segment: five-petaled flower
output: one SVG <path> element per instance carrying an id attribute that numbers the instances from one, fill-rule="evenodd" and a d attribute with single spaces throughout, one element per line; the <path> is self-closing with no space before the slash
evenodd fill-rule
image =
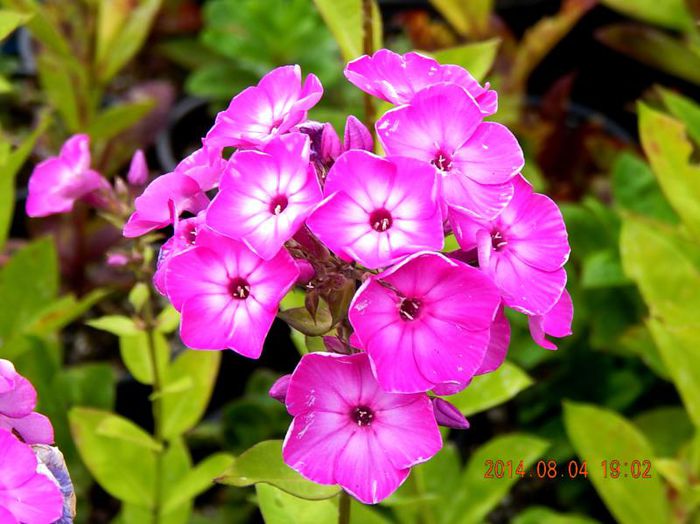
<path id="1" fill-rule="evenodd" d="M 285 400 L 288 411 L 294 418 L 284 442 L 283 456 L 286 463 L 307 478 L 321 484 L 338 484 L 362 502 L 372 504 L 379 502 L 394 492 L 409 475 L 411 467 L 427 460 L 437 453 L 443 444 L 430 400 L 426 393 L 400 394 L 386 392 L 374 378 L 367 354 L 341 355 L 326 353 L 312 353 L 304 356 L 289 380 Z"/>

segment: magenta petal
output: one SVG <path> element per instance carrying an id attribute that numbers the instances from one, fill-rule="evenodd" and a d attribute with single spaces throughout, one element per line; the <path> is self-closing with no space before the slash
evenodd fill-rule
<path id="1" fill-rule="evenodd" d="M 60 151 L 60 158 L 75 172 L 82 172 L 87 171 L 90 167 L 91 158 L 90 151 L 90 139 L 88 135 L 82 134 L 78 134 L 71 137 L 65 142 Z"/>
<path id="2" fill-rule="evenodd" d="M 573 304 L 570 295 L 565 288 L 560 298 L 550 311 L 542 315 L 529 316 L 529 326 L 531 335 L 534 341 L 543 348 L 551 350 L 556 350 L 557 346 L 546 338 L 545 335 L 561 338 L 572 334 L 571 327 L 573 316 Z"/>
<path id="3" fill-rule="evenodd" d="M 1 506 L 0 507 L 0 523 L 5 524 L 19 524 L 13 514 L 9 512 L 10 511 L 6 509 Z"/>
<path id="4" fill-rule="evenodd" d="M 268 393 L 270 397 L 274 399 L 283 404 L 286 404 L 286 399 L 291 378 L 291 374 L 287 374 L 282 376 L 274 382 Z"/>
<path id="5" fill-rule="evenodd" d="M 390 495 L 404 482 L 410 472 L 409 468 L 401 469 L 394 467 L 377 438 L 373 438 L 372 434 L 366 431 L 356 430 L 351 436 L 344 448 L 338 456 L 335 467 L 336 471 L 335 477 L 338 484 L 360 501 L 366 504 L 376 504 Z M 397 447 L 395 442 L 392 447 Z"/>
<path id="6" fill-rule="evenodd" d="M 173 172 L 161 176 L 152 181 L 135 201 L 136 212 L 131 216 L 124 227 L 123 234 L 127 237 L 135 237 L 140 236 L 150 231 L 170 225 L 174 219 L 170 207 L 174 208 L 176 217 L 186 211 L 197 213 L 206 207 L 209 201 L 197 182 L 188 176 Z"/>
<path id="7" fill-rule="evenodd" d="M 0 390 L 0 415 L 4 415 L 8 417 L 17 418 L 23 417 L 29 415 L 34 409 L 36 405 L 37 397 L 36 391 L 32 384 L 25 378 L 17 373 L 12 363 L 8 360 L 0 359 L 0 379 L 3 379 L 4 386 Z"/>
<path id="8" fill-rule="evenodd" d="M 50 445 L 54 443 L 54 434 L 52 425 L 49 419 L 45 415 L 34 412 L 22 418 L 12 418 L 0 416 L 0 427 L 9 431 L 13 430 L 20 435 L 23 440 L 29 444 L 43 444 Z"/>
<path id="9" fill-rule="evenodd" d="M 484 122 L 478 126 L 469 139 L 459 148 L 454 157 L 454 163 L 458 169 L 480 184 L 501 184 L 507 182 L 519 172 L 524 164 L 523 153 L 514 135 L 503 125 L 491 122 Z"/>
<path id="10" fill-rule="evenodd" d="M 338 483 L 335 466 L 339 455 L 347 444 L 352 432 L 349 415 L 322 411 L 311 411 L 294 418 L 285 438 L 283 448 L 283 457 L 286 464 L 307 478 L 321 484 L 334 484 Z"/>
<path id="11" fill-rule="evenodd" d="M 503 305 L 501 306 L 491 327 L 489 344 L 483 360 L 476 374 L 479 375 L 494 371 L 500 367 L 504 361 L 506 357 L 509 345 L 511 332 L 509 323 L 504 311 Z"/>
<path id="12" fill-rule="evenodd" d="M 172 258 L 167 266 L 165 280 L 169 298 L 175 308 L 181 310 L 188 299 L 198 295 L 214 296 L 219 295 L 228 295 L 228 272 L 223 260 L 212 250 L 199 247 L 181 253 Z"/>
<path id="13" fill-rule="evenodd" d="M 3 491 L 20 486 L 28 481 L 34 476 L 37 464 L 37 460 L 29 446 L 21 442 L 11 433 L 4 429 L 0 429 L 0 472 L 3 472 L 0 476 L 0 506 L 3 506 L 1 499 Z"/>
<path id="14" fill-rule="evenodd" d="M 472 135 L 482 122 L 482 114 L 474 99 L 461 88 L 454 85 L 442 84 L 426 88 L 417 94 L 409 104 L 390 111 L 378 120 L 376 127 L 378 136 L 387 154 L 394 156 L 405 156 L 431 162 L 440 151 L 453 156 Z"/>
<path id="15" fill-rule="evenodd" d="M 561 295 L 566 283 L 566 273 L 563 268 L 550 272 L 546 272 L 530 266 L 521 261 L 517 256 L 507 253 L 497 256 L 492 256 L 488 272 L 492 276 L 497 287 L 501 290 L 504 301 L 506 305 L 526 314 L 541 314 L 549 311 Z"/>
<path id="16" fill-rule="evenodd" d="M 372 151 L 373 147 L 373 139 L 370 132 L 361 121 L 352 115 L 348 115 L 346 122 L 344 136 L 344 150 L 359 149 L 361 150 Z"/>
<path id="17" fill-rule="evenodd" d="M 221 157 L 221 149 L 204 146 L 191 154 L 179 163 L 175 168 L 175 172 L 188 176 L 196 181 L 203 191 L 208 191 L 218 186 L 223 171 L 226 165 L 226 161 Z"/>
<path id="18" fill-rule="evenodd" d="M 420 463 L 424 462 L 437 453 L 442 448 L 442 439 L 436 424 L 435 416 L 430 399 L 425 395 L 417 395 L 414 401 L 404 405 L 390 409 L 378 411 L 373 425 L 376 437 L 393 466 L 399 469 L 408 468 Z"/>
<path id="19" fill-rule="evenodd" d="M 352 406 L 359 402 L 358 387 L 358 377 L 354 370 L 349 371 L 346 366 L 337 363 L 345 364 L 353 361 L 351 357 L 327 353 L 312 353 L 302 359 L 294 372 L 287 392 L 286 401 L 287 410 L 294 416 L 302 414 L 312 410 L 347 414 Z"/>
<path id="20" fill-rule="evenodd" d="M 513 195 L 513 187 L 511 183 L 487 185 L 475 182 L 463 174 L 457 171 L 453 171 L 442 175 L 443 197 L 448 206 L 479 219 L 486 220 L 493 219 L 506 208 Z"/>
<path id="21" fill-rule="evenodd" d="M 467 429 L 470 427 L 469 423 L 462 413 L 453 405 L 449 402 L 440 398 L 435 397 L 431 399 L 433 405 L 433 409 L 435 413 L 436 422 L 441 426 L 456 429 Z"/>

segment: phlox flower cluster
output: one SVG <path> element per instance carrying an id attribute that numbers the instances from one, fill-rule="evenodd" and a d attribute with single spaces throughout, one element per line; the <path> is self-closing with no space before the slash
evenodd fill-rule
<path id="1" fill-rule="evenodd" d="M 303 79 L 299 66 L 279 67 L 233 98 L 202 141 L 202 147 L 180 163 L 173 172 L 155 178 L 135 200 L 133 212 L 124 226 L 125 237 L 137 237 L 168 226 L 174 231 L 161 250 L 153 283 L 181 314 L 180 338 L 192 349 L 229 350 L 257 359 L 284 296 L 296 285 L 306 290 L 306 309 L 294 317 L 312 319 L 323 307 L 332 317 L 332 326 L 323 338 L 327 351 L 305 355 L 292 375 L 281 378 L 270 391 L 294 417 L 283 448 L 285 462 L 313 482 L 340 485 L 362 502 L 375 503 L 389 496 L 405 480 L 411 467 L 432 457 L 442 446 L 438 424 L 466 429 L 468 421 L 444 398 L 467 387 L 474 376 L 495 371 L 505 359 L 511 334 L 505 308 L 528 315 L 533 340 L 547 349 L 557 349 L 548 336 L 562 337 L 571 334 L 572 302 L 565 288 L 569 246 L 562 216 L 554 201 L 536 192 L 520 173 L 525 159 L 516 138 L 505 126 L 486 119 L 497 113 L 498 94 L 458 66 L 444 65 L 414 52 L 403 55 L 381 50 L 347 64 L 345 77 L 360 89 L 395 106 L 377 120 L 374 135 L 356 117 L 348 116 L 342 140 L 330 124 L 308 120 L 308 111 L 322 98 L 323 88 L 313 73 Z M 73 182 L 55 190 L 65 199 L 87 194 L 89 176 L 68 163 Z M 453 233 L 461 249 L 444 253 L 445 237 Z"/>
<path id="2" fill-rule="evenodd" d="M 44 416 L 35 412 L 37 397 L 36 391 L 30 382 L 18 373 L 10 361 L 0 359 L 0 524 L 31 524 L 70 523 L 74 514 L 73 488 L 60 452 L 49 445 L 53 443 L 53 429 L 49 420 Z"/>

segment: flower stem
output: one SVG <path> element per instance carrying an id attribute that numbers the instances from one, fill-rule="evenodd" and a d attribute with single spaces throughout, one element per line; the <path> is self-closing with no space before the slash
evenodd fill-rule
<path id="1" fill-rule="evenodd" d="M 164 383 L 163 371 L 161 367 L 156 345 L 155 336 L 156 325 L 154 297 L 150 285 L 152 276 L 148 268 L 137 273 L 138 280 L 147 285 L 148 295 L 141 312 L 141 319 L 145 328 L 149 356 L 153 373 L 152 396 L 152 405 L 154 424 L 154 439 L 159 445 L 159 451 L 155 452 L 156 465 L 154 493 L 154 502 L 152 510 L 152 524 L 160 524 L 160 512 L 162 504 L 163 484 L 163 458 L 166 444 L 163 433 L 162 394 Z M 141 242 L 136 245 L 143 255 L 149 247 Z"/>
<path id="2" fill-rule="evenodd" d="M 351 501 L 350 496 L 344 490 L 339 493 L 339 509 L 338 524 L 350 524 Z"/>
<path id="3" fill-rule="evenodd" d="M 411 478 L 416 496 L 419 500 L 419 517 L 421 524 L 436 524 L 436 520 L 429 503 L 422 499 L 423 499 L 426 490 L 422 470 L 419 468 L 414 468 L 411 472 Z"/>

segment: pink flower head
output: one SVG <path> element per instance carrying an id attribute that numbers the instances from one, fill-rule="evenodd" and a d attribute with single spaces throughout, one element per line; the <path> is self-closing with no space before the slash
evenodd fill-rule
<path id="1" fill-rule="evenodd" d="M 149 172 L 144 153 L 140 148 L 134 154 L 132 158 L 127 176 L 127 181 L 134 186 L 142 186 L 148 181 Z"/>
<path id="2" fill-rule="evenodd" d="M 199 185 L 203 191 L 208 191 L 218 186 L 222 174 L 226 166 L 226 161 L 222 158 L 221 148 L 215 148 L 204 146 L 192 153 L 177 165 L 174 171 L 181 174 L 186 175 L 195 180 Z"/>
<path id="3" fill-rule="evenodd" d="M 404 256 L 424 249 L 440 250 L 444 242 L 441 213 L 438 198 L 438 186 L 434 169 L 427 164 L 408 158 L 381 158 L 366 151 L 352 150 L 340 156 L 327 176 L 324 192 L 327 197 L 307 221 L 309 228 L 325 244 L 338 255 L 343 258 L 357 261 L 365 267 L 373 269 L 390 265 Z"/>
<path id="4" fill-rule="evenodd" d="M 197 236 L 195 246 L 173 257 L 167 265 L 165 283 L 168 296 L 173 305 L 181 314 L 180 334 L 184 344 L 193 349 L 231 349 L 246 357 L 258 358 L 261 353 L 264 340 L 276 315 L 279 303 L 295 282 L 299 271 L 291 256 L 284 250 L 280 250 L 272 260 L 265 260 L 257 256 L 244 244 L 204 228 Z"/>
<path id="5" fill-rule="evenodd" d="M 16 432 L 24 441 L 30 444 L 52 444 L 54 439 L 53 428 L 48 418 L 34 411 L 37 399 L 36 391 L 30 382 L 16 371 L 11 361 L 0 359 L 0 429 Z"/>
<path id="6" fill-rule="evenodd" d="M 7 430 L 0 429 L 0 524 L 50 524 L 59 520 L 63 513 L 63 498 L 58 485 L 46 475 L 38 472 L 38 461 L 30 446 L 21 442 Z"/>
<path id="7" fill-rule="evenodd" d="M 460 246 L 466 251 L 477 247 L 480 269 L 491 278 L 500 290 L 506 305 L 529 315 L 540 315 L 548 312 L 559 299 L 566 283 L 566 273 L 563 267 L 570 253 L 566 228 L 560 210 L 554 202 L 544 195 L 533 193 L 532 187 L 520 176 L 514 179 L 514 197 L 499 216 L 492 220 L 480 220 L 454 210 L 450 212 L 450 221 Z"/>
<path id="8" fill-rule="evenodd" d="M 89 136 L 80 134 L 72 136 L 62 147 L 59 156 L 49 158 L 36 166 L 29 179 L 28 196 L 26 207 L 27 216 L 36 217 L 42 217 L 54 214 L 70 212 L 73 208 L 74 202 L 100 189 L 109 190 L 109 183 L 97 172 L 90 168 Z"/>
<path id="9" fill-rule="evenodd" d="M 481 121 L 483 116 L 476 101 L 459 86 L 440 84 L 423 89 L 413 98 L 410 104 L 388 111 L 376 124 L 378 136 L 387 154 L 416 158 L 432 164 L 442 176 L 442 192 L 445 203 L 480 217 L 493 218 L 506 206 L 512 196 L 513 189 L 509 181 L 517 174 L 524 164 L 523 154 L 516 139 L 506 127 L 497 123 Z"/>
<path id="10" fill-rule="evenodd" d="M 284 441 L 283 456 L 286 463 L 307 478 L 321 484 L 338 484 L 363 503 L 374 504 L 384 499 L 396 490 L 409 475 L 411 467 L 427 460 L 437 453 L 443 444 L 429 397 L 424 394 L 397 394 L 383 391 L 373 376 L 367 354 L 341 355 L 326 353 L 311 353 L 304 356 L 291 377 L 286 395 L 286 407 L 294 419 Z"/>
<path id="11" fill-rule="evenodd" d="M 361 346 L 368 354 L 379 383 L 388 391 L 407 393 L 426 391 L 440 384 L 466 384 L 479 369 L 488 348 L 490 329 L 500 302 L 498 291 L 488 277 L 478 270 L 437 253 L 422 252 L 411 256 L 395 266 L 363 283 L 350 305 L 349 318 Z"/>
<path id="12" fill-rule="evenodd" d="M 534 341 L 543 348 L 551 350 L 556 350 L 557 346 L 546 338 L 545 335 L 561 338 L 571 335 L 572 331 L 571 327 L 573 318 L 573 305 L 570 294 L 565 288 L 560 298 L 550 310 L 543 315 L 535 315 L 529 317 L 529 330 Z"/>
<path id="13" fill-rule="evenodd" d="M 303 224 L 315 205 L 323 199 L 314 167 L 309 162 L 309 137 L 300 133 L 291 133 L 273 139 L 260 151 L 239 151 L 231 159 L 222 180 L 221 189 L 207 211 L 207 225 L 218 232 L 231 238 L 245 242 L 256 254 L 265 259 L 271 259 Z"/>
<path id="14" fill-rule="evenodd" d="M 157 261 L 157 267 L 153 277 L 153 282 L 154 286 L 159 293 L 166 296 L 165 279 L 168 265 L 172 257 L 194 246 L 198 235 L 201 230 L 206 227 L 205 222 L 206 211 L 202 211 L 195 217 L 189 218 L 182 220 L 176 220 L 173 236 L 166 241 L 161 247 Z"/>
<path id="15" fill-rule="evenodd" d="M 466 69 L 456 65 L 442 65 L 435 60 L 415 52 L 411 52 L 401 55 L 385 49 L 377 50 L 372 56 L 365 55 L 348 63 L 345 69 L 345 75 L 350 82 L 365 92 L 396 105 L 410 104 L 417 92 L 427 87 L 442 83 L 454 84 L 462 88 L 473 97 L 484 115 L 491 115 L 497 111 L 497 93 L 489 88 L 488 83 L 483 88 Z"/>
<path id="16" fill-rule="evenodd" d="M 266 143 L 275 135 L 284 133 L 306 118 L 307 111 L 319 101 L 323 93 L 323 89 L 317 77 L 312 74 L 308 75 L 303 85 L 301 81 L 301 68 L 297 65 L 290 65 L 276 68 L 264 76 L 256 86 L 247 88 L 232 99 L 228 108 L 218 114 L 214 125 L 207 135 L 205 142 L 209 146 L 221 148 L 226 147 L 257 147 Z"/>
<path id="17" fill-rule="evenodd" d="M 147 186 L 142 195 L 135 199 L 135 211 L 124 226 L 123 232 L 124 236 L 129 238 L 141 236 L 153 230 L 162 228 L 173 224 L 174 220 L 186 211 L 195 214 L 207 207 L 209 200 L 196 181 L 189 176 L 176 172 L 172 172 L 156 178 Z"/>

